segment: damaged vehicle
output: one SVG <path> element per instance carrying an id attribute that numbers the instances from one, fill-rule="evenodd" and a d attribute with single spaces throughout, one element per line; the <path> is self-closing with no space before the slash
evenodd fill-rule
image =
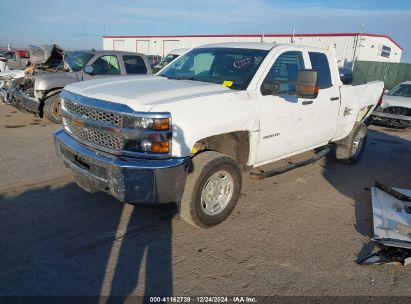
<path id="1" fill-rule="evenodd" d="M 64 55 L 64 50 L 57 45 L 53 44 L 51 45 L 44 45 L 40 47 L 36 46 L 30 46 L 29 50 L 30 54 L 30 65 L 23 70 L 11 70 L 0 73 L 0 93 L 1 101 L 7 104 L 14 106 L 23 112 L 30 111 L 30 107 L 27 107 L 25 103 L 19 98 L 22 92 L 26 91 L 30 91 L 32 82 L 31 78 L 37 75 L 45 73 L 54 73 L 63 69 L 62 63 Z"/>
<path id="2" fill-rule="evenodd" d="M 29 54 L 29 50 L 23 49 L 15 49 L 11 50 L 8 50 L 1 55 L 0 60 L 1 61 L 3 61 L 3 59 L 6 59 L 7 65 L 9 69 L 21 69 L 26 67 L 30 64 L 29 60 L 30 58 Z"/>
<path id="3" fill-rule="evenodd" d="M 37 114 L 41 117 L 45 116 L 46 118 L 55 123 L 62 123 L 61 115 L 60 92 L 67 85 L 76 82 L 112 76 L 137 75 L 151 75 L 151 70 L 146 58 L 143 54 L 116 51 L 101 51 L 91 50 L 89 51 L 75 51 L 67 52 L 64 56 L 63 62 L 57 66 L 56 70 L 42 73 L 34 73 L 34 75 L 17 79 L 12 98 L 17 107 Z M 32 57 L 40 59 L 46 57 L 34 52 Z M 57 63 L 57 61 L 53 61 L 55 57 L 50 54 L 49 59 L 51 65 Z M 37 61 L 33 59 L 33 64 Z"/>
<path id="4" fill-rule="evenodd" d="M 20 70 L 16 69 L 17 70 L 8 70 L 0 73 L 0 103 L 1 101 L 7 104 L 12 104 L 12 95 L 13 89 L 16 85 L 16 79 L 23 78 L 24 78 L 26 74 L 24 70 Z"/>
<path id="5" fill-rule="evenodd" d="M 381 102 L 375 111 L 371 114 L 371 120 L 373 123 L 386 125 L 394 127 L 407 128 L 411 128 L 411 81 L 407 81 L 400 84 L 385 94 Z"/>
<path id="6" fill-rule="evenodd" d="M 378 81 L 356 86 L 342 86 L 333 50 L 288 44 L 252 43 L 221 43 L 197 47 L 180 56 L 152 77 L 107 78 L 68 85 L 61 93 L 62 111 L 64 126 L 54 134 L 57 155 L 72 171 L 77 184 L 88 192 L 103 191 L 109 193 L 122 202 L 146 204 L 177 203 L 180 207 L 181 218 L 194 226 L 209 227 L 219 224 L 230 215 L 240 197 L 243 176 L 242 172 L 315 149 L 323 151 L 320 156 L 329 152 L 328 145 L 336 145 L 336 159 L 349 164 L 357 163 L 363 153 L 367 136 L 367 127 L 364 122 L 374 109 L 383 92 L 383 83 Z M 259 178 L 271 176 L 273 172 L 265 172 L 255 169 L 253 176 Z"/>

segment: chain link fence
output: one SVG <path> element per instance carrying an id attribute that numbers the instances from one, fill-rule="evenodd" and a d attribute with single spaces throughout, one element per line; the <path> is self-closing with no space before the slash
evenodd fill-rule
<path id="1" fill-rule="evenodd" d="M 396 63 L 363 61 L 356 61 L 354 66 L 353 75 L 353 85 L 362 84 L 370 81 L 379 80 L 383 81 L 385 85 L 385 89 L 390 89 L 402 82 L 411 80 L 411 64 L 400 63 Z"/>

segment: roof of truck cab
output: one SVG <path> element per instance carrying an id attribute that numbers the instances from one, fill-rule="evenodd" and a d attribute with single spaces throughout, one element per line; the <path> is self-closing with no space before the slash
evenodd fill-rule
<path id="1" fill-rule="evenodd" d="M 226 42 L 222 43 L 218 43 L 208 44 L 197 47 L 198 48 L 240 48 L 251 49 L 270 50 L 275 47 L 280 46 L 291 46 L 289 45 L 303 49 L 316 49 L 323 50 L 323 49 L 316 47 L 307 46 L 295 44 L 287 43 L 275 43 L 255 42 Z"/>
<path id="2" fill-rule="evenodd" d="M 144 54 L 135 52 L 131 52 L 112 50 L 70 50 L 72 51 L 67 51 L 67 53 L 74 52 L 83 52 L 93 54 L 102 55 L 106 54 L 115 55 L 137 55 L 144 56 Z"/>

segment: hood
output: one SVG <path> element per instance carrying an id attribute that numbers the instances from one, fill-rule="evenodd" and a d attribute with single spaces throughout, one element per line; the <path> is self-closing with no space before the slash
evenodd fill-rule
<path id="1" fill-rule="evenodd" d="M 37 74 L 31 77 L 35 80 L 35 90 L 46 90 L 54 88 L 62 88 L 71 83 L 79 81 L 77 74 L 72 72 L 49 72 L 45 73 Z"/>
<path id="2" fill-rule="evenodd" d="M 384 95 L 383 99 L 383 103 L 382 107 L 384 108 L 396 106 L 394 107 L 402 107 L 411 108 L 411 97 L 407 97 L 395 96 Z"/>
<path id="3" fill-rule="evenodd" d="M 62 62 L 64 54 L 64 50 L 59 46 L 55 44 L 48 45 L 44 45 L 40 47 L 29 45 L 30 53 L 30 62 L 35 65 L 42 65 L 50 67 L 53 67 L 57 65 Z"/>
<path id="4" fill-rule="evenodd" d="M 20 78 L 25 76 L 25 74 L 24 70 L 7 70 L 9 71 L 1 72 L 0 74 L 0 78 L 4 78 L 2 77 L 9 78 Z"/>
<path id="5" fill-rule="evenodd" d="M 126 77 L 107 78 L 81 82 L 69 85 L 65 89 L 73 93 L 88 97 L 126 105 L 136 111 L 149 111 L 156 105 L 168 103 L 179 100 L 199 97 L 209 95 L 234 92 L 232 90 L 222 85 L 196 81 L 186 80 L 173 80 L 158 76 L 124 76 Z"/>

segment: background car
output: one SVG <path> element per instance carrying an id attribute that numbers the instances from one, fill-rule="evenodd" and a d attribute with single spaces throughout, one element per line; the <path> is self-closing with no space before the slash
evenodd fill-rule
<path id="1" fill-rule="evenodd" d="M 400 84 L 389 91 L 381 98 L 379 106 L 372 114 L 371 118 L 374 123 L 387 125 L 395 127 L 411 127 L 411 81 L 407 81 Z"/>
<path id="2" fill-rule="evenodd" d="M 349 69 L 344 67 L 339 67 L 339 70 L 340 78 L 344 85 L 345 84 L 351 84 L 353 81 L 353 75 L 352 70 Z"/>
<path id="3" fill-rule="evenodd" d="M 159 63 L 153 67 L 153 73 L 156 73 L 166 66 L 175 59 L 189 50 L 188 48 L 182 48 L 180 49 L 176 49 L 172 51 L 163 58 L 160 63 Z"/>
<path id="4" fill-rule="evenodd" d="M 67 52 L 64 56 L 63 65 L 62 69 L 51 72 L 40 73 L 35 75 L 18 79 L 15 83 L 15 87 L 8 90 L 8 94 L 12 94 L 12 104 L 21 110 L 35 113 L 42 117 L 44 116 L 51 121 L 55 123 L 62 123 L 60 97 L 60 93 L 65 86 L 71 83 L 107 77 L 111 77 L 131 75 L 151 75 L 151 69 L 144 54 L 131 52 L 111 51 L 95 51 L 97 50 L 85 51 L 80 50 Z"/>

